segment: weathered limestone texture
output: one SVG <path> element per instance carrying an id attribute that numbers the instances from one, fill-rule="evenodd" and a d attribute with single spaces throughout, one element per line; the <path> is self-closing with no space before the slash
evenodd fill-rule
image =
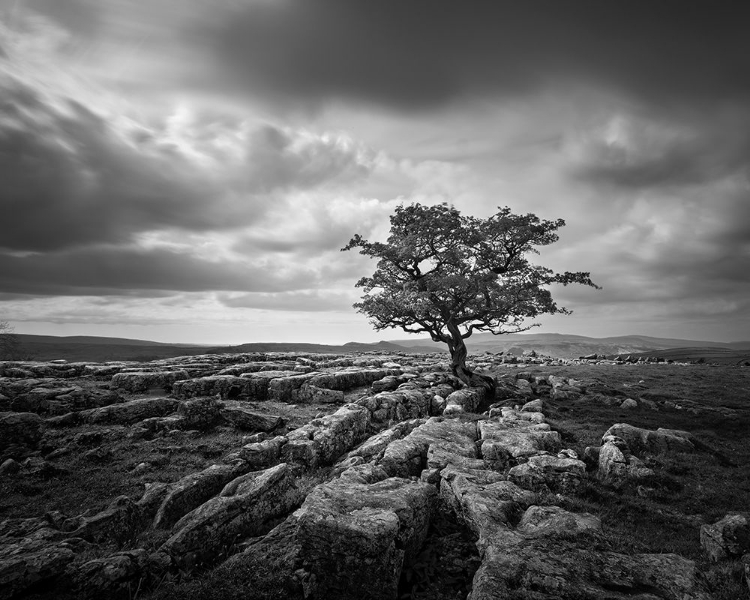
<path id="1" fill-rule="evenodd" d="M 171 564 L 183 569 L 210 565 L 233 543 L 242 538 L 263 533 L 270 521 L 289 512 L 300 503 L 302 497 L 296 486 L 292 470 L 283 463 L 264 471 L 259 471 L 254 478 L 245 478 L 232 495 L 214 497 L 180 519 L 174 527 L 175 532 L 160 548 L 158 553 L 169 557 Z"/>
<path id="2" fill-rule="evenodd" d="M 403 565 L 413 559 L 425 540 L 436 495 L 434 486 L 398 478 L 390 478 L 373 484 L 356 484 L 340 479 L 316 487 L 295 514 L 299 527 L 298 536 L 302 551 L 304 568 L 309 574 L 304 584 L 306 595 L 334 600 L 348 600 L 355 598 L 371 600 L 390 600 L 396 597 L 399 578 Z"/>

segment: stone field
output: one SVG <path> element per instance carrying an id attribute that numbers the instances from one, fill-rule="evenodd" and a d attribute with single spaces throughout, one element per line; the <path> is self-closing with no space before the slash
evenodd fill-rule
<path id="1" fill-rule="evenodd" d="M 472 599 L 701 599 L 747 597 L 750 571 L 750 371 L 745 367 L 615 362 L 592 357 L 572 362 L 529 354 L 520 358 L 488 354 L 472 357 L 474 368 L 497 378 L 495 397 L 467 388 L 450 373 L 445 355 L 260 353 L 192 356 L 141 363 L 0 362 L 0 598 L 111 598 Z"/>

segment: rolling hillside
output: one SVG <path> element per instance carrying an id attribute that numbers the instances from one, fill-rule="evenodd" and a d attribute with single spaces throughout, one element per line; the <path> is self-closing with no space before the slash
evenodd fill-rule
<path id="1" fill-rule="evenodd" d="M 90 336 L 79 336 L 61 337 L 17 334 L 21 346 L 20 358 L 43 361 L 62 359 L 69 361 L 91 361 L 100 362 L 124 360 L 147 361 L 179 356 L 216 353 L 285 352 L 335 353 L 378 351 L 420 353 L 441 351 L 444 349 L 425 344 L 407 347 L 385 342 L 371 344 L 352 342 L 342 345 L 332 345 L 305 343 L 282 343 L 264 342 L 250 343 L 233 346 L 213 346 L 182 344 L 172 344 L 122 338 L 113 338 Z"/>
<path id="2" fill-rule="evenodd" d="M 715 350 L 725 357 L 736 356 L 738 361 L 750 353 L 750 342 L 721 343 L 717 342 L 653 337 L 637 335 L 597 338 L 576 335 L 549 333 L 537 334 L 512 334 L 496 336 L 482 332 L 465 340 L 471 353 L 491 352 L 510 352 L 517 354 L 530 350 L 559 358 L 575 358 L 592 354 L 606 355 L 637 354 L 677 348 L 705 349 L 704 355 Z M 403 346 L 433 344 L 430 339 L 416 338 L 412 340 L 392 340 L 391 343 Z M 434 346 L 445 347 L 441 343 Z"/>
<path id="3" fill-rule="evenodd" d="M 255 342 L 232 346 L 210 346 L 194 344 L 172 344 L 133 339 L 89 336 L 60 337 L 18 334 L 23 357 L 32 360 L 104 361 L 125 360 L 145 361 L 177 356 L 210 353 L 285 352 L 337 353 L 374 351 L 419 353 L 448 352 L 445 345 L 432 342 L 428 337 L 373 343 L 350 342 L 343 345 L 331 345 L 308 343 L 289 343 Z M 719 362 L 723 364 L 738 364 L 750 359 L 750 342 L 725 343 L 652 337 L 639 335 L 599 338 L 562 334 L 547 333 L 543 334 L 515 334 L 499 336 L 488 334 L 477 334 L 466 340 L 470 353 L 494 352 L 510 352 L 516 354 L 531 350 L 547 355 L 563 358 L 575 358 L 592 354 L 612 356 L 617 355 L 647 356 L 696 361 L 702 358 L 707 362 Z"/>

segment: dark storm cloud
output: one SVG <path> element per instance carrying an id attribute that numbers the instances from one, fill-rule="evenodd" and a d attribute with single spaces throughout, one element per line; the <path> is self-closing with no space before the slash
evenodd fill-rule
<path id="1" fill-rule="evenodd" d="M 706 101 L 718 98 L 747 99 L 750 94 L 750 44 L 747 27 L 750 4 L 739 2 L 708 3 L 683 0 L 604 2 L 597 0 L 494 1 L 465 4 L 442 0 L 380 1 L 334 0 L 304 1 L 282 0 L 271 2 L 255 2 L 235 8 L 212 34 L 219 65 L 254 91 L 267 92 L 294 102 L 344 96 L 411 109 L 436 106 L 461 97 L 499 93 L 524 93 L 552 83 L 591 81 L 649 98 L 658 103 Z"/>
<path id="2" fill-rule="evenodd" d="M 629 189 L 707 184 L 733 175 L 750 176 L 750 117 L 738 115 L 731 123 L 712 123 L 708 117 L 702 127 L 696 127 L 695 123 L 701 123 L 700 117 L 687 126 L 688 134 L 664 140 L 656 139 L 639 140 L 636 134 L 631 148 L 626 145 L 609 144 L 602 140 L 592 143 L 586 154 L 584 164 L 573 167 L 572 172 L 576 178 L 595 184 L 607 184 Z"/>
<path id="3" fill-rule="evenodd" d="M 0 289 L 9 294 L 58 295 L 126 295 L 130 293 L 151 296 L 153 292 L 170 291 L 192 292 L 217 290 L 255 292 L 276 292 L 314 287 L 320 283 L 312 271 L 300 268 L 281 272 L 261 262 L 253 264 L 224 261 L 215 262 L 164 249 L 145 249 L 103 246 L 61 251 L 51 254 L 35 254 L 24 256 L 0 255 Z"/>
<path id="4" fill-rule="evenodd" d="M 143 156 L 112 133 L 107 123 L 79 104 L 70 102 L 59 108 L 49 105 L 29 86 L 11 77 L 5 77 L 0 82 L 3 94 L 1 111 L 7 116 L 0 124 L 0 202 L 4 217 L 0 222 L 0 246 L 24 250 L 44 250 L 91 243 L 125 241 L 134 233 L 166 225 L 193 228 L 227 225 L 225 214 L 205 210 L 206 199 L 212 191 L 211 187 L 189 179 L 186 166 Z"/>
<path id="5" fill-rule="evenodd" d="M 124 133 L 78 102 L 65 97 L 50 98 L 14 76 L 0 73 L 0 114 L 0 208 L 0 247 L 18 250 L 42 251 L 96 243 L 125 243 L 138 233 L 166 227 L 199 231 L 233 228 L 253 223 L 263 213 L 274 190 L 307 189 L 335 180 L 348 181 L 365 175 L 368 168 L 359 162 L 359 149 L 340 140 L 301 136 L 268 125 L 247 133 L 247 139 L 236 150 L 236 156 L 226 156 L 212 122 L 187 123 L 179 132 L 220 166 L 212 169 L 195 164 L 165 132 L 135 128 Z M 221 124 L 222 133 L 229 127 Z"/>

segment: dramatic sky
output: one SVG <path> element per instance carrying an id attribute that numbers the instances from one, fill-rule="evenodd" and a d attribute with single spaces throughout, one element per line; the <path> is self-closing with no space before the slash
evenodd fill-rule
<path id="1" fill-rule="evenodd" d="M 354 283 L 375 268 L 366 257 L 338 251 L 354 233 L 382 241 L 388 234 L 388 217 L 400 203 L 451 203 L 467 214 L 486 217 L 502 206 L 568 222 L 558 241 L 537 259 L 556 270 L 587 270 L 603 290 L 561 287 L 552 293 L 575 314 L 542 319 L 539 331 L 599 336 L 641 334 L 724 341 L 750 340 L 750 46 L 748 2 L 676 0 L 457 1 L 415 0 L 0 0 L 0 320 L 9 320 L 18 333 L 125 336 L 163 341 L 219 342 L 298 341 L 337 343 L 407 337 L 396 331 L 378 334 L 350 307 L 359 295 Z"/>

